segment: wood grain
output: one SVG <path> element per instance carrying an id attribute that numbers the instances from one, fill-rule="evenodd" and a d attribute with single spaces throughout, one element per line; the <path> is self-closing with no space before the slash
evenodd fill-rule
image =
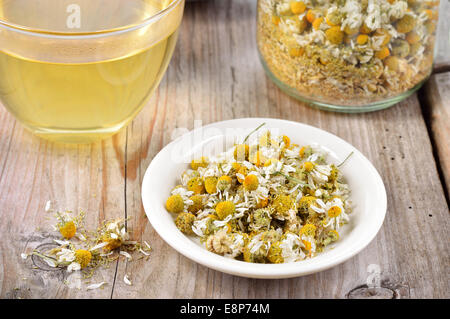
<path id="1" fill-rule="evenodd" d="M 439 19 L 438 23 L 436 43 L 437 49 L 436 48 L 435 66 L 435 70 L 438 71 L 450 70 L 450 0 L 441 0 L 439 10 Z"/>
<path id="2" fill-rule="evenodd" d="M 429 114 L 431 125 L 431 131 L 436 147 L 439 160 L 439 165 L 442 171 L 446 186 L 447 191 L 450 190 L 450 72 L 445 72 L 447 73 L 436 74 L 432 76 L 425 87 L 426 96 L 429 108 L 428 112 Z"/>
<path id="3" fill-rule="evenodd" d="M 111 139 L 89 146 L 62 146 L 44 141 L 30 135 L 2 108 L 0 112 L 0 197 L 0 298 L 110 298 L 354 298 L 376 296 L 391 298 L 448 298 L 449 245 L 447 240 L 448 209 L 437 171 L 427 130 L 416 94 L 388 110 L 358 115 L 328 113 L 311 108 L 285 95 L 265 75 L 257 56 L 255 38 L 256 1 L 241 0 L 227 1 L 217 0 L 187 4 L 179 41 L 173 59 L 161 84 L 149 103 L 128 128 Z M 143 174 L 152 159 L 180 128 L 192 129 L 200 120 L 202 124 L 240 117 L 269 117 L 293 120 L 320 127 L 345 139 L 364 153 L 380 172 L 388 193 L 388 212 L 381 231 L 370 245 L 355 257 L 332 269 L 308 276 L 282 280 L 260 280 L 237 277 L 218 272 L 199 265 L 178 254 L 159 237 L 146 219 L 141 203 L 140 193 Z M 33 269 L 31 263 L 20 260 L 20 253 L 49 235 L 47 216 L 43 209 L 48 198 L 57 201 L 58 208 L 75 210 L 82 208 L 88 211 L 89 225 L 97 225 L 101 220 L 118 216 L 129 217 L 128 226 L 133 232 L 135 240 L 147 240 L 154 248 L 150 259 L 130 262 L 121 260 L 111 268 L 101 272 L 96 280 L 109 282 L 104 289 L 92 291 L 69 289 L 62 281 L 66 274 L 57 275 Z M 373 293 L 367 283 L 371 265 L 378 265 L 381 272 L 381 287 Z M 133 286 L 124 285 L 123 275 L 130 274 Z"/>

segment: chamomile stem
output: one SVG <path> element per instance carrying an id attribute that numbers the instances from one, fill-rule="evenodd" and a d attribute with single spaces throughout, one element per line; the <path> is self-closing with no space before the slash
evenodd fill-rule
<path id="1" fill-rule="evenodd" d="M 259 130 L 262 126 L 266 125 L 265 121 L 264 123 L 261 124 L 255 129 L 247 135 L 242 144 L 245 144 L 246 142 L 252 134 Z"/>
<path id="2" fill-rule="evenodd" d="M 32 256 L 33 255 L 37 256 L 46 261 L 49 266 L 51 262 L 54 266 L 52 267 L 58 267 L 60 263 L 54 258 L 47 256 L 35 250 L 35 251 L 32 252 Z"/>
<path id="3" fill-rule="evenodd" d="M 306 187 L 313 188 L 312 186 L 307 183 L 305 183 L 302 181 L 298 179 L 282 173 L 279 171 L 278 171 L 273 174 L 277 175 L 280 175 L 286 178 L 291 181 Z"/>
<path id="4" fill-rule="evenodd" d="M 338 168 L 342 166 L 344 164 L 345 164 L 346 161 L 352 156 L 354 152 L 353 151 L 338 165 L 337 166 Z"/>

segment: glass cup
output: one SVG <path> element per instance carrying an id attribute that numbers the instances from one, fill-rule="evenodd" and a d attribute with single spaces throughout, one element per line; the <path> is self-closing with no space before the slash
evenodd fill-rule
<path id="1" fill-rule="evenodd" d="M 175 46 L 184 7 L 184 0 L 0 0 L 0 101 L 17 120 L 38 136 L 56 141 L 70 143 L 89 143 L 115 134 L 136 116 L 158 85 L 166 70 Z"/>
<path id="2" fill-rule="evenodd" d="M 436 28 L 438 17 L 439 0 L 347 0 L 343 1 L 329 0 L 316 1 L 308 0 L 258 0 L 257 42 L 261 60 L 266 73 L 283 91 L 296 98 L 322 109 L 345 112 L 363 112 L 379 110 L 390 106 L 406 98 L 421 86 L 431 73 L 433 65 Z"/>

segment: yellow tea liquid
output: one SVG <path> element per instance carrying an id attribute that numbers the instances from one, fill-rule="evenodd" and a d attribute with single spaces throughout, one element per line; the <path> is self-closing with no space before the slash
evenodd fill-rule
<path id="1" fill-rule="evenodd" d="M 27 58 L 10 53 L 0 51 L 0 102 L 24 125 L 38 135 L 51 139 L 66 142 L 90 142 L 115 133 L 135 116 L 158 85 L 170 60 L 177 38 L 177 30 L 155 44 L 139 52 L 109 60 L 103 60 L 84 63 L 55 63 Z M 155 11 L 162 9 L 155 7 Z"/>

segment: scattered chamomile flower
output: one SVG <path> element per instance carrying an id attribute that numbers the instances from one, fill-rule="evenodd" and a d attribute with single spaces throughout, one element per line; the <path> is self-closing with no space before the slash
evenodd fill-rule
<path id="1" fill-rule="evenodd" d="M 75 223 L 72 221 L 66 221 L 68 222 L 63 222 L 59 228 L 59 230 L 62 236 L 67 239 L 71 239 L 75 234 L 77 229 Z"/>
<path id="2" fill-rule="evenodd" d="M 108 268 L 110 263 L 116 261 L 119 255 L 125 256 L 127 261 L 138 260 L 143 258 L 148 259 L 151 251 L 151 247 L 145 240 L 143 244 L 130 240 L 130 232 L 127 231 L 124 219 L 117 219 L 105 222 L 94 232 L 86 232 L 83 225 L 85 213 L 81 211 L 77 216 L 72 216 L 71 212 L 67 211 L 63 213 L 56 213 L 57 224 L 54 227 L 55 231 L 59 231 L 63 236 L 64 240 L 55 239 L 53 240 L 56 247 L 40 251 L 36 249 L 28 253 L 22 253 L 20 257 L 26 261 L 29 257 L 38 258 L 49 267 L 65 269 L 68 273 L 80 271 L 84 279 L 88 279 L 94 276 L 96 268 Z M 86 287 L 87 290 L 98 289 L 107 283 L 101 282 L 96 284 L 92 284 Z M 68 288 L 74 288 L 73 284 L 66 283 Z M 138 254 L 139 258 L 133 258 L 133 254 Z M 76 232 L 83 229 L 83 234 Z"/>
<path id="3" fill-rule="evenodd" d="M 54 215 L 57 219 L 57 224 L 54 228 L 58 230 L 62 236 L 66 239 L 70 239 L 75 236 L 77 230 L 77 226 L 82 224 L 84 219 L 84 212 L 81 211 L 77 216 L 72 216 L 70 210 L 65 212 L 58 212 Z"/>

